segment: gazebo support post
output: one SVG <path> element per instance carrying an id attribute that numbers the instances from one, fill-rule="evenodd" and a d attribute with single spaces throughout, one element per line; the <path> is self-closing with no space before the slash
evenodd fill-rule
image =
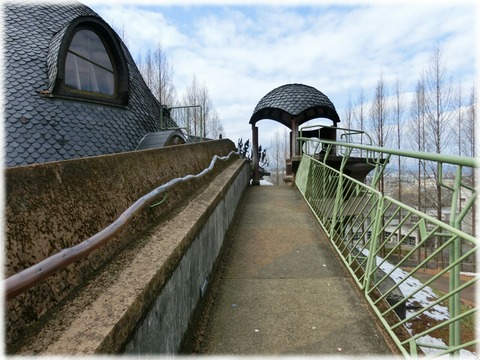
<path id="1" fill-rule="evenodd" d="M 293 154 L 292 159 L 293 161 L 293 156 L 300 156 L 300 148 L 298 142 L 298 123 L 296 118 L 294 116 L 291 121 L 292 137 L 292 142 Z"/>
<path id="2" fill-rule="evenodd" d="M 255 126 L 255 124 L 252 124 L 252 141 L 253 163 L 253 178 L 252 185 L 260 185 L 259 176 L 259 166 L 258 145 L 258 127 Z"/>

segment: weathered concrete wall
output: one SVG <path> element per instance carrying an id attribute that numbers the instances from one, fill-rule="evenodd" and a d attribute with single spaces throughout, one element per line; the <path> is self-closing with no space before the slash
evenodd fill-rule
<path id="1" fill-rule="evenodd" d="M 215 141 L 164 148 L 13 168 L 5 170 L 6 187 L 5 226 L 5 275 L 9 276 L 37 263 L 62 249 L 78 244 L 110 224 L 137 199 L 150 191 L 174 178 L 198 173 L 209 165 L 213 155 L 225 155 L 236 147 L 230 140 Z M 136 241 L 141 234 L 160 221 L 164 221 L 174 216 L 177 210 L 188 198 L 201 191 L 227 164 L 218 161 L 214 173 L 202 179 L 180 184 L 170 191 L 167 201 L 160 206 L 143 210 L 122 233 L 85 259 L 70 265 L 45 281 L 6 303 L 6 338 L 7 346 L 20 337 L 30 325 L 34 323 L 123 249 Z"/>
<path id="2" fill-rule="evenodd" d="M 195 310 L 205 290 L 214 265 L 224 242 L 225 235 L 234 216 L 239 200 L 250 179 L 249 167 L 245 166 L 236 178 L 224 196 L 219 201 L 210 215 L 194 238 L 169 280 L 164 286 L 146 315 L 125 347 L 125 354 L 173 354 L 178 352 Z"/>
<path id="3" fill-rule="evenodd" d="M 249 166 L 243 159 L 237 159 L 216 175 L 200 193 L 185 200 L 185 205 L 171 218 L 157 224 L 147 233 L 120 252 L 104 267 L 74 292 L 62 306 L 57 307 L 35 325 L 25 338 L 17 342 L 8 352 L 20 355 L 47 354 L 70 355 L 113 354 L 122 352 L 140 324 L 153 321 L 160 322 L 162 333 L 155 334 L 166 339 L 169 345 L 149 347 L 147 351 L 156 351 L 160 349 L 175 349 L 187 324 L 190 320 L 192 309 L 188 307 L 198 301 L 199 278 L 202 282 L 208 272 L 203 272 L 214 260 L 223 239 L 220 234 L 225 231 L 226 223 L 233 214 L 233 204 L 230 198 L 238 199 L 248 182 Z M 158 298 L 170 293 L 175 296 L 163 298 L 162 308 L 154 308 Z M 161 312 L 155 317 L 148 317 L 152 308 Z M 210 234 L 200 235 L 203 240 L 196 239 L 204 230 Z M 155 342 L 163 343 L 162 339 L 154 339 Z M 178 279 L 187 280 L 183 285 Z"/>

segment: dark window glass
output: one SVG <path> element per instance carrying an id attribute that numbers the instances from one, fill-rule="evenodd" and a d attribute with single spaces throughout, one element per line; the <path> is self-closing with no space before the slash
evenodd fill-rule
<path id="1" fill-rule="evenodd" d="M 115 78 L 112 63 L 106 49 L 98 35 L 92 31 L 88 30 L 81 30 L 76 32 L 72 40 L 67 54 L 65 66 L 65 85 L 71 88 L 86 91 L 108 95 L 114 95 L 114 84 Z"/>

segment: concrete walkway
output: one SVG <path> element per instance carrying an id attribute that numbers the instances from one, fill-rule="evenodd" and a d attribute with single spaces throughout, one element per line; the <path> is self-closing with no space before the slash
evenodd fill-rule
<path id="1" fill-rule="evenodd" d="M 221 281 L 212 290 L 213 304 L 204 321 L 202 353 L 213 355 L 243 354 L 248 355 L 304 355 L 334 354 L 343 356 L 372 354 L 393 355 L 364 301 L 354 287 L 349 275 L 337 259 L 324 234 L 298 190 L 288 186 L 272 187 L 248 187 L 239 215 L 228 256 L 225 260 Z"/>

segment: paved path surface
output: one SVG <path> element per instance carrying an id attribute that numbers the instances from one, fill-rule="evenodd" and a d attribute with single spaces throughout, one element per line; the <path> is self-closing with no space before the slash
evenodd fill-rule
<path id="1" fill-rule="evenodd" d="M 218 286 L 212 290 L 215 300 L 205 322 L 202 347 L 205 354 L 286 355 L 303 355 L 335 354 L 344 356 L 369 354 L 388 355 L 392 354 L 364 301 L 354 287 L 349 275 L 336 258 L 332 249 L 301 195 L 295 188 L 286 186 L 274 187 L 248 187 L 239 215 L 228 256 L 225 261 L 222 276 Z"/>

